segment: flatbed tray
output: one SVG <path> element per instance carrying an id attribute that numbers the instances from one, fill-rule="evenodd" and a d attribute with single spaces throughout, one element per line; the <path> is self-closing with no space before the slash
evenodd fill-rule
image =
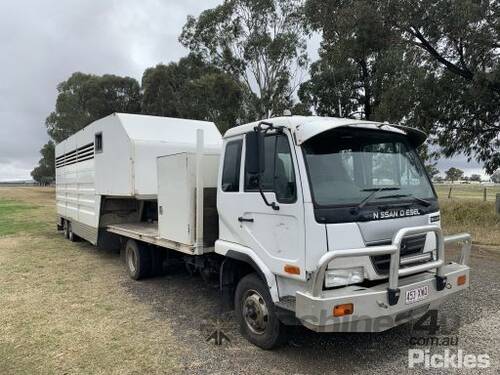
<path id="1" fill-rule="evenodd" d="M 178 251 L 188 254 L 195 254 L 196 246 L 184 244 L 159 237 L 158 230 L 158 222 L 138 222 L 136 223 L 128 223 L 108 225 L 107 230 L 108 232 L 116 234 L 148 243 L 161 247 Z"/>

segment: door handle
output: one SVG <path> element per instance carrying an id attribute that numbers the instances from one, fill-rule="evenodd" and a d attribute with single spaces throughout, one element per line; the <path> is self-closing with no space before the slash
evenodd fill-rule
<path id="1" fill-rule="evenodd" d="M 245 218 L 240 216 L 239 218 L 238 216 L 238 221 L 241 222 L 254 222 L 254 219 L 252 218 Z"/>

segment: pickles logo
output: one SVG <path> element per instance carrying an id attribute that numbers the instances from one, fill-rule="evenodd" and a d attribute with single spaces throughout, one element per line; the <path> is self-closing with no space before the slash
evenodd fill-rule
<path id="1" fill-rule="evenodd" d="M 454 369 L 470 369 L 477 368 L 482 369 L 490 367 L 490 358 L 488 354 L 466 354 L 463 350 L 453 351 L 449 349 L 445 349 L 443 353 L 431 353 L 430 349 L 408 349 L 408 367 L 410 368 L 421 367 L 427 369 L 433 368 Z"/>
<path id="2" fill-rule="evenodd" d="M 449 324 L 453 322 L 446 319 L 442 320 L 438 323 L 438 310 L 430 310 L 414 323 L 413 330 L 417 332 L 423 331 L 427 332 L 427 336 L 412 336 L 409 341 L 410 345 L 417 347 L 408 349 L 408 368 L 412 369 L 416 368 L 431 369 L 484 369 L 491 367 L 491 359 L 489 355 L 485 353 L 468 353 L 459 348 L 459 336 L 436 335 L 442 328 L 446 331 L 446 326 L 450 328 Z"/>
<path id="3" fill-rule="evenodd" d="M 406 217 L 412 216 L 416 216 L 420 215 L 420 210 L 416 208 L 411 208 L 407 209 L 400 209 L 381 211 L 377 211 L 373 212 L 373 219 L 375 220 L 390 219 Z"/>

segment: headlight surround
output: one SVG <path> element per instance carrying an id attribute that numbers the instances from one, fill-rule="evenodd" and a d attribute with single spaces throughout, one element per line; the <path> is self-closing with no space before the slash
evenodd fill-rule
<path id="1" fill-rule="evenodd" d="M 325 287 L 329 288 L 333 287 L 344 286 L 360 283 L 364 281 L 364 271 L 363 267 L 353 267 L 355 268 L 337 269 L 330 269 L 325 272 Z"/>

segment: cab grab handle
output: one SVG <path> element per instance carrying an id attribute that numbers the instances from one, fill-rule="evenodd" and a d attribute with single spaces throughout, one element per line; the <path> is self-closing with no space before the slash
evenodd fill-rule
<path id="1" fill-rule="evenodd" d="M 245 218 L 240 216 L 239 218 L 238 216 L 238 221 L 241 222 L 254 222 L 254 219 L 252 218 Z"/>

